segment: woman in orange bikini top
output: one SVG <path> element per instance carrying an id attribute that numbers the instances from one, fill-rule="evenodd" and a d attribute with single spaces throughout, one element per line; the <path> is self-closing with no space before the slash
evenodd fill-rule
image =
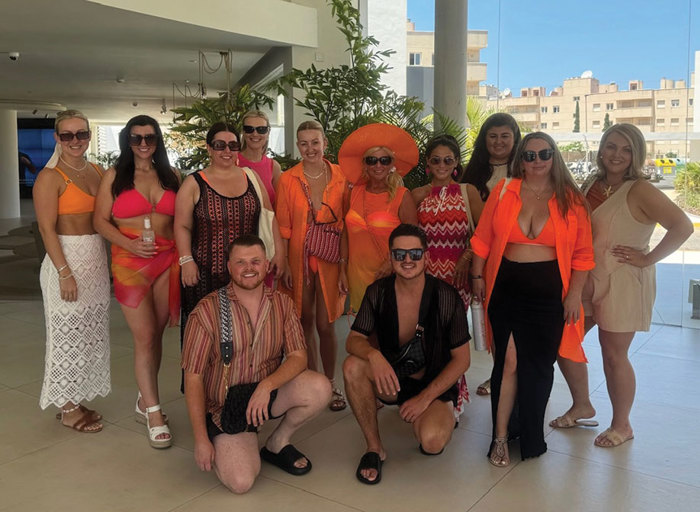
<path id="1" fill-rule="evenodd" d="M 142 115 L 131 118 L 119 136 L 121 153 L 115 165 L 106 172 L 98 193 L 94 221 L 96 229 L 112 243 L 112 269 L 115 294 L 134 338 L 136 379 L 139 391 L 135 407 L 136 421 L 146 424 L 150 445 L 155 448 L 168 448 L 172 441 L 170 432 L 160 408 L 157 378 L 162 352 L 162 337 L 166 324 L 175 325 L 179 317 L 179 269 L 173 229 L 175 196 L 179 186 L 179 175 L 169 164 L 159 124 L 152 117 Z M 143 235 L 149 226 L 153 232 L 154 240 Z"/>
<path id="2" fill-rule="evenodd" d="M 69 110 L 58 114 L 55 127 L 56 150 L 46 167 L 39 174 L 33 188 L 34 203 L 39 229 L 47 253 L 41 267 L 40 280 L 44 302 L 47 344 L 44 378 L 40 400 L 42 409 L 54 404 L 62 410 L 58 417 L 63 425 L 81 432 L 99 432 L 102 428 L 101 415 L 82 406 L 81 401 L 108 394 L 110 390 L 109 357 L 109 303 L 110 289 L 104 243 L 93 227 L 92 220 L 96 194 L 103 171 L 99 166 L 86 161 L 84 155 L 88 148 L 91 136 L 87 118 L 79 111 Z"/>

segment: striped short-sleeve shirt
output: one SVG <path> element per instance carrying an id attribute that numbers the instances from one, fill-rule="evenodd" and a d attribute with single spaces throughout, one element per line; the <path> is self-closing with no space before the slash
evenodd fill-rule
<path id="1" fill-rule="evenodd" d="M 220 417 L 227 393 L 226 379 L 229 386 L 260 381 L 276 371 L 285 356 L 297 350 L 306 349 L 302 328 L 291 298 L 265 286 L 257 323 L 254 327 L 248 313 L 236 296 L 231 284 L 226 287 L 231 304 L 233 331 L 233 355 L 229 369 L 225 368 L 221 357 L 219 300 L 216 291 L 209 294 L 202 299 L 189 316 L 185 330 L 182 358 L 182 367 L 185 372 L 203 375 L 207 411 L 216 425 L 220 427 Z"/>

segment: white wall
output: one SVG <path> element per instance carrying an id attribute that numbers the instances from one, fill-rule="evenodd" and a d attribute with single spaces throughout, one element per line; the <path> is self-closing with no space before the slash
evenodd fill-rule
<path id="1" fill-rule="evenodd" d="M 359 8 L 362 13 L 361 18 L 366 34 L 371 35 L 379 41 L 379 50 L 391 49 L 397 52 L 387 60 L 391 68 L 384 76 L 383 82 L 397 93 L 402 95 L 406 95 L 407 37 L 406 31 L 407 9 L 407 0 L 359 0 Z"/>

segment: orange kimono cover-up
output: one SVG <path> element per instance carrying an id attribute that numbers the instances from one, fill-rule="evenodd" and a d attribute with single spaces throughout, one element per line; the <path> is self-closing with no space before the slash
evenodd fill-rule
<path id="1" fill-rule="evenodd" d="M 288 249 L 288 259 L 293 281 L 292 289 L 287 288 L 280 280 L 279 290 L 286 293 L 293 299 L 299 318 L 302 311 L 302 294 L 304 283 L 304 243 L 309 222 L 310 209 L 308 201 L 300 182 L 309 186 L 303 171 L 303 161 L 282 174 L 277 186 L 275 204 L 276 216 L 282 238 L 289 240 Z M 324 191 L 323 201 L 326 205 L 316 213 L 316 221 L 325 223 L 333 221 L 332 209 L 338 221 L 330 225 L 343 229 L 343 199 L 347 189 L 347 182 L 339 166 L 326 161 L 331 171 L 331 177 Z M 345 297 L 340 295 L 338 283 L 339 279 L 339 264 L 318 260 L 318 272 L 329 322 L 334 322 L 343 312 Z"/>
<path id="2" fill-rule="evenodd" d="M 508 239 L 522 207 L 522 201 L 520 195 L 522 180 L 513 178 L 507 184 L 505 178 L 491 191 L 471 241 L 472 248 L 475 254 L 486 260 L 484 272 L 486 291 L 485 313 L 488 310 L 488 305 Z M 593 252 L 591 222 L 585 206 L 575 203 L 570 207 L 565 220 L 560 213 L 556 199 L 554 195 L 548 202 L 549 213 L 554 225 L 556 255 L 563 286 L 562 300 L 568 293 L 572 270 L 588 271 L 595 267 Z M 565 324 L 558 355 L 576 362 L 587 362 L 581 343 L 584 336 L 584 315 L 582 305 L 578 322 L 571 324 Z M 486 325 L 490 336 L 490 325 L 487 320 Z M 507 191 L 501 194 L 504 185 Z"/>

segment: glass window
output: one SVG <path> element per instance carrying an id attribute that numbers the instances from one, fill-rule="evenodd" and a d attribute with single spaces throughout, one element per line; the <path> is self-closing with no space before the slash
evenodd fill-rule
<path id="1" fill-rule="evenodd" d="M 601 110 L 601 105 L 598 103 L 594 104 L 593 105 L 592 110 L 593 112 L 597 112 Z"/>
<path id="2" fill-rule="evenodd" d="M 553 113 L 559 113 L 560 111 L 560 107 L 558 106 L 553 106 Z"/>
<path id="3" fill-rule="evenodd" d="M 665 108 L 665 100 L 657 100 L 657 108 Z"/>
<path id="4" fill-rule="evenodd" d="M 671 107 L 679 107 L 680 103 L 680 100 L 678 99 L 672 99 L 671 102 Z"/>
<path id="5" fill-rule="evenodd" d="M 421 54 L 419 53 L 410 53 L 409 56 L 409 65 L 420 66 L 421 62 Z"/>
<path id="6" fill-rule="evenodd" d="M 547 106 L 543 106 L 542 108 L 541 106 L 541 112 L 543 113 L 547 113 L 548 109 L 548 107 Z"/>
<path id="7" fill-rule="evenodd" d="M 613 110 L 614 108 L 614 103 L 606 103 L 606 110 L 609 111 Z"/>

